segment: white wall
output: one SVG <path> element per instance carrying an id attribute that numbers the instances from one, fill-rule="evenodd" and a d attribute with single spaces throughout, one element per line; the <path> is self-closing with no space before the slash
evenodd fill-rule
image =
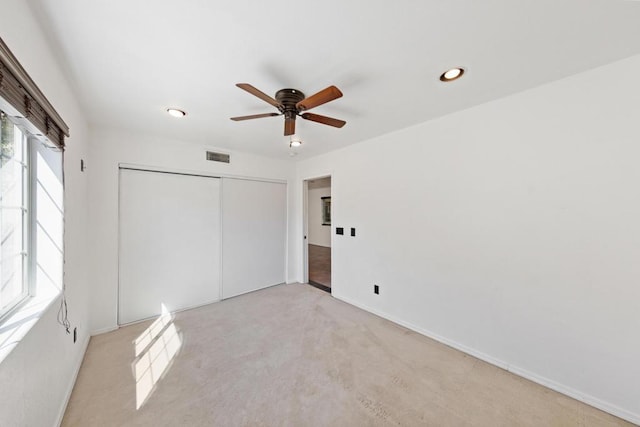
<path id="1" fill-rule="evenodd" d="M 640 285 L 640 126 L 640 55 L 635 57 L 305 161 L 298 164 L 291 234 L 297 249 L 291 261 L 293 277 L 302 278 L 302 180 L 327 174 L 332 175 L 333 227 L 357 227 L 357 237 L 336 236 L 333 243 L 332 295 L 397 321 L 506 368 L 539 381 L 630 420 L 640 423 Z M 372 294 L 373 283 L 381 286 L 380 296 Z"/>
<path id="2" fill-rule="evenodd" d="M 322 197 L 331 197 L 331 188 L 327 187 L 308 189 L 308 236 L 309 244 L 317 245 L 327 247 L 331 247 L 331 226 L 322 225 Z"/>
<path id="3" fill-rule="evenodd" d="M 87 220 L 87 176 L 79 171 L 80 158 L 87 158 L 88 151 L 86 122 L 72 90 L 33 14 L 24 0 L 2 0 L 0 7 L 0 35 L 33 79 L 70 127 L 71 137 L 67 139 L 67 150 L 65 154 L 65 239 L 66 261 L 64 270 L 69 309 L 69 317 L 73 327 L 78 327 L 78 342 L 74 344 L 72 339 L 56 321 L 59 299 L 46 309 L 27 334 L 0 365 L 0 426 L 48 426 L 56 424 L 61 416 L 81 361 L 88 338 L 89 325 L 88 316 L 88 293 L 86 224 Z"/>
<path id="4" fill-rule="evenodd" d="M 238 152 L 231 152 L 231 164 L 206 161 L 205 150 L 217 150 L 212 146 L 205 146 L 188 142 L 165 139 L 150 135 L 132 133 L 122 129 L 91 128 L 91 158 L 96 160 L 88 166 L 91 192 L 89 197 L 91 222 L 89 228 L 92 255 L 91 274 L 93 278 L 92 301 L 91 305 L 93 334 L 117 328 L 118 242 L 118 168 L 120 163 L 144 165 L 174 170 L 187 170 L 193 172 L 228 174 L 238 176 L 283 180 L 291 179 L 295 169 L 294 164 L 288 160 L 284 161 Z M 168 115 L 167 120 L 176 120 Z"/>

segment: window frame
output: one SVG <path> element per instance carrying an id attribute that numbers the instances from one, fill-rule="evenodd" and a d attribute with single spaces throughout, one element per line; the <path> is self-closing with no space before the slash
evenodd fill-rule
<path id="1" fill-rule="evenodd" d="M 65 213 L 64 208 L 65 191 L 64 176 L 65 138 L 69 136 L 69 127 L 0 37 L 0 109 L 26 136 L 27 157 L 22 160 L 29 163 L 27 170 L 27 194 L 23 204 L 27 206 L 27 214 L 23 215 L 28 223 L 23 229 L 23 272 L 26 277 L 22 283 L 23 298 L 13 300 L 10 307 L 5 307 L 0 314 L 0 364 L 29 332 L 31 328 L 56 300 L 61 302 L 61 309 L 66 306 L 64 271 L 64 241 L 65 237 L 64 224 Z M 40 240 L 39 234 L 41 225 L 37 216 L 38 212 L 45 217 L 40 219 L 54 227 L 59 244 L 57 248 L 61 255 L 60 260 L 53 260 L 55 264 L 47 265 L 55 274 L 54 280 L 44 271 L 40 273 L 41 265 L 37 257 Z M 55 190 L 60 203 L 56 205 L 61 214 L 61 223 L 57 225 L 49 220 L 48 205 L 38 207 L 40 185 L 49 194 L 49 188 Z M 65 311 L 59 311 L 58 322 L 69 332 L 68 321 Z M 43 154 L 44 147 L 60 153 L 59 164 L 57 159 Z M 47 246 L 40 248 L 44 256 L 51 248 Z M 53 170 L 55 177 L 48 176 L 48 168 Z M 58 182 L 47 182 L 51 178 L 55 178 Z M 48 239 L 54 239 L 43 229 Z M 40 162 L 41 154 L 46 164 Z M 45 168 L 40 171 L 41 163 Z M 28 292 L 24 292 L 25 286 Z"/>
<path id="2" fill-rule="evenodd" d="M 43 144 L 37 137 L 33 136 L 30 132 L 26 131 L 27 155 L 27 184 L 28 206 L 27 225 L 25 226 L 27 251 L 26 265 L 28 294 L 27 300 L 36 296 L 37 282 L 36 284 L 37 270 L 37 249 L 36 238 L 37 216 L 37 163 L 36 159 L 37 153 L 37 144 Z"/>
<path id="3" fill-rule="evenodd" d="M 22 290 L 19 296 L 8 305 L 4 309 L 0 308 L 0 325 L 20 308 L 35 295 L 34 265 L 33 260 L 32 251 L 35 247 L 32 240 L 34 235 L 33 230 L 35 226 L 33 208 L 36 204 L 34 198 L 35 175 L 32 166 L 33 164 L 34 138 L 26 128 L 20 125 L 10 118 L 12 117 L 0 110 L 0 116 L 2 115 L 17 129 L 21 132 L 22 144 L 22 164 L 23 170 L 21 179 L 22 183 L 22 249 L 20 253 L 22 257 Z"/>

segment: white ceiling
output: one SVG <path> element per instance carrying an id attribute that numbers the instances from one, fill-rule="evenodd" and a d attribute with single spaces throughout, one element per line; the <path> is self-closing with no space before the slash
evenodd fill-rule
<path id="1" fill-rule="evenodd" d="M 343 91 L 344 97 L 311 111 L 348 121 L 346 127 L 338 129 L 299 119 L 296 132 L 305 142 L 297 159 L 319 154 L 545 83 L 619 59 L 640 53 L 640 2 L 620 0 L 401 0 L 397 1 L 329 0 L 306 2 L 287 0 L 256 1 L 166 0 L 29 0 L 63 61 L 91 123 L 143 131 L 178 139 L 283 158 L 289 155 L 288 139 L 284 137 L 282 116 L 233 123 L 228 117 L 277 111 L 268 104 L 235 87 L 235 83 L 246 82 L 273 96 L 278 89 L 291 87 L 310 95 L 334 83 Z M 454 65 L 467 68 L 464 78 L 450 84 L 438 81 L 439 74 Z M 189 112 L 185 119 L 175 119 L 164 112 L 167 106 L 179 106 Z"/>

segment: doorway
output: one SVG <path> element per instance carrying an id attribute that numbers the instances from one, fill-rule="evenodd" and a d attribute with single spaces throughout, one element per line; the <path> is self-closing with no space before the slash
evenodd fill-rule
<path id="1" fill-rule="evenodd" d="M 305 180 L 306 197 L 305 208 L 306 213 L 305 230 L 306 262 L 307 280 L 309 284 L 330 293 L 332 285 L 331 262 L 331 191 L 331 176 Z"/>

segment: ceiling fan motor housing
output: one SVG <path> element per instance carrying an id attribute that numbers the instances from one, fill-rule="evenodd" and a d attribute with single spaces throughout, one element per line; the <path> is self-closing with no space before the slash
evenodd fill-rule
<path id="1" fill-rule="evenodd" d="M 306 98 L 305 97 L 304 93 L 296 89 L 282 89 L 276 92 L 275 99 L 281 103 L 282 107 L 280 108 L 281 112 L 286 114 L 287 113 L 293 112 L 293 115 L 297 114 L 296 104 Z"/>

